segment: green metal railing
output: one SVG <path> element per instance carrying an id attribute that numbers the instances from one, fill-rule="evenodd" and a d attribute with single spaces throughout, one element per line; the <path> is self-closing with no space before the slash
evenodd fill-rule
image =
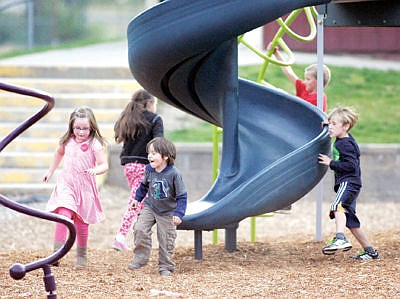
<path id="1" fill-rule="evenodd" d="M 283 39 L 285 34 L 292 38 L 302 42 L 310 42 L 315 39 L 317 33 L 316 26 L 316 19 L 318 14 L 315 7 L 308 7 L 292 11 L 284 21 L 282 18 L 276 20 L 280 26 L 277 32 L 271 42 L 271 48 L 264 53 L 260 50 L 254 47 L 244 39 L 245 34 L 238 37 L 238 42 L 245 46 L 261 58 L 263 63 L 258 74 L 257 83 L 270 85 L 264 80 L 268 65 L 271 63 L 281 66 L 288 66 L 294 64 L 295 58 L 293 53 Z M 290 27 L 293 22 L 304 10 L 304 12 L 308 23 L 310 27 L 310 32 L 308 36 L 302 36 L 294 32 Z M 272 57 L 274 50 L 274 48 L 279 45 L 287 56 L 288 57 L 286 61 L 280 61 Z"/>
<path id="2" fill-rule="evenodd" d="M 295 63 L 295 58 L 293 53 L 283 39 L 285 34 L 292 38 L 302 42 L 310 42 L 315 39 L 317 34 L 316 21 L 318 14 L 315 7 L 305 7 L 291 12 L 285 20 L 279 18 L 276 20 L 280 26 L 277 32 L 271 42 L 271 47 L 264 53 L 245 40 L 245 34 L 239 36 L 237 41 L 245 46 L 261 58 L 263 62 L 260 69 L 256 82 L 264 85 L 271 86 L 265 79 L 267 69 L 269 64 L 272 63 L 281 66 L 289 66 Z M 213 144 L 212 167 L 212 181 L 214 182 L 218 176 L 219 166 L 219 138 L 223 131 L 223 129 L 213 125 Z M 303 11 L 305 15 L 310 28 L 310 33 L 306 36 L 299 35 L 290 28 L 290 26 L 293 22 Z M 252 242 L 256 242 L 256 217 L 270 217 L 275 215 L 275 213 L 265 213 L 265 214 L 250 217 L 250 238 Z M 278 60 L 272 57 L 274 50 L 274 48 L 279 45 L 288 58 L 284 61 Z M 218 231 L 216 228 L 213 232 L 213 244 L 218 244 Z"/>

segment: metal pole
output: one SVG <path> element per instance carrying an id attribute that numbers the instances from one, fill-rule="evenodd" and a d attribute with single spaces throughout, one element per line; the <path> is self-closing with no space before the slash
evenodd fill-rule
<path id="1" fill-rule="evenodd" d="M 324 32 L 323 28 L 324 24 L 324 16 L 318 12 L 317 25 L 317 62 L 318 66 L 317 75 L 317 105 L 320 110 L 323 111 L 323 95 L 324 91 L 323 80 L 323 66 L 324 44 Z M 322 181 L 320 181 L 316 188 L 317 195 L 316 208 L 316 240 L 321 242 L 322 238 L 322 210 L 323 188 Z"/>
<path id="2" fill-rule="evenodd" d="M 214 124 L 213 129 L 213 143 L 212 164 L 212 182 L 214 183 L 218 176 L 219 162 L 219 139 L 220 129 L 216 126 Z M 218 244 L 218 229 L 214 229 L 213 232 L 213 245 Z"/>
<path id="3" fill-rule="evenodd" d="M 27 4 L 27 20 L 28 44 L 28 48 L 30 51 L 33 47 L 34 41 L 34 5 L 33 1 L 28 1 Z"/>

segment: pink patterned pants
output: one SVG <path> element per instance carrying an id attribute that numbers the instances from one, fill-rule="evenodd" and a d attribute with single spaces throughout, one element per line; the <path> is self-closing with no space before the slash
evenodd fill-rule
<path id="1" fill-rule="evenodd" d="M 145 198 L 142 202 L 138 203 L 136 210 L 132 208 L 132 204 L 136 194 L 136 191 L 140 185 L 141 182 L 144 175 L 145 168 L 145 164 L 137 163 L 129 163 L 124 165 L 124 172 L 130 188 L 130 194 L 127 208 L 123 216 L 119 230 L 119 234 L 120 233 L 125 236 L 127 235 L 131 227 L 133 222 L 141 211 L 143 207 L 144 202 Z"/>

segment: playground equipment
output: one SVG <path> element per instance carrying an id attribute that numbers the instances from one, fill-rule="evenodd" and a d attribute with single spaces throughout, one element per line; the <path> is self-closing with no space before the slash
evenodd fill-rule
<path id="1" fill-rule="evenodd" d="M 223 128 L 223 147 L 219 175 L 209 192 L 199 200 L 189 203 L 187 213 L 178 229 L 195 230 L 195 257 L 201 257 L 201 230 L 226 229 L 225 247 L 230 251 L 236 250 L 236 232 L 239 222 L 243 219 L 284 208 L 301 198 L 317 184 L 326 172 L 326 168 L 317 163 L 318 152 L 330 153 L 330 139 L 326 128 L 319 126 L 325 115 L 315 107 L 291 95 L 242 79 L 238 79 L 237 67 L 237 37 L 299 8 L 326 3 L 330 1 L 275 1 L 256 0 L 247 2 L 231 0 L 214 0 L 187 2 L 171 1 L 160 3 L 141 14 L 131 21 L 128 27 L 128 52 L 130 68 L 134 77 L 143 87 L 162 100 L 184 111 Z"/>
<path id="2" fill-rule="evenodd" d="M 15 263 L 10 269 L 10 274 L 12 278 L 18 280 L 23 278 L 27 272 L 42 268 L 44 272 L 44 279 L 45 289 L 48 293 L 47 298 L 55 299 L 57 298 L 56 289 L 56 285 L 54 277 L 51 271 L 50 265 L 63 257 L 70 249 L 74 244 L 76 233 L 74 225 L 71 220 L 56 214 L 48 213 L 19 204 L 7 198 L 0 194 L 0 203 L 6 207 L 21 213 L 31 216 L 55 222 L 61 223 L 67 226 L 69 230 L 69 236 L 67 241 L 63 247 L 49 256 L 40 260 L 26 264 Z M 54 106 L 54 98 L 43 92 L 37 90 L 29 89 L 18 86 L 0 82 L 0 90 L 2 90 L 27 96 L 38 98 L 43 100 L 47 103 L 41 110 L 25 121 L 18 127 L 8 134 L 5 138 L 0 141 L 0 152 L 13 140 L 48 113 Z"/>
<path id="3" fill-rule="evenodd" d="M 326 17 L 323 24 L 327 27 L 346 27 L 350 26 L 355 27 L 396 27 L 400 26 L 400 5 L 399 1 L 387 0 L 376 0 L 372 1 L 368 0 L 334 0 L 326 5 L 318 6 L 317 10 L 325 14 Z"/>
<path id="4" fill-rule="evenodd" d="M 275 35 L 271 42 L 271 49 L 267 50 L 265 55 L 261 49 L 258 49 L 245 39 L 245 34 L 240 35 L 238 38 L 238 42 L 242 44 L 254 53 L 259 56 L 263 63 L 262 63 L 256 82 L 267 86 L 274 87 L 265 80 L 267 68 L 270 63 L 276 64 L 280 66 L 288 66 L 295 63 L 295 56 L 283 39 L 285 34 L 294 39 L 304 42 L 309 42 L 315 39 L 317 32 L 315 23 L 318 13 L 314 7 L 306 7 L 304 8 L 298 9 L 290 13 L 284 21 L 281 17 L 276 20 L 280 26 L 279 30 Z M 294 31 L 289 27 L 292 23 L 303 11 L 305 15 L 310 28 L 310 32 L 308 36 L 301 36 Z M 213 133 L 213 183 L 217 177 L 219 159 L 218 144 L 219 136 L 222 132 L 221 128 L 214 126 Z M 250 217 L 250 238 L 253 243 L 256 239 L 256 217 L 269 217 L 274 215 L 272 212 L 260 215 Z M 287 61 L 282 61 L 272 58 L 273 50 L 278 44 L 281 47 L 288 57 Z M 215 245 L 218 241 L 218 230 L 213 230 L 213 242 Z"/>
<path id="5" fill-rule="evenodd" d="M 129 33 L 129 53 L 132 72 L 144 86 L 165 101 L 225 129 L 223 156 L 220 173 L 212 189 L 189 210 L 180 229 L 206 230 L 234 226 L 242 219 L 281 207 L 296 200 L 299 196 L 314 185 L 324 173 L 324 169 L 318 168 L 313 158 L 316 152 L 328 152 L 329 142 L 326 129 L 317 130 L 322 115 L 318 110 L 289 96 L 244 80 L 237 82 L 236 37 L 299 7 L 326 3 L 330 1 L 221 1 L 211 0 L 197 1 L 183 5 L 171 0 L 135 19 Z M 72 246 L 75 238 L 75 230 L 72 222 L 64 217 L 39 211 L 22 206 L 0 195 L 1 204 L 18 212 L 65 224 L 71 232 L 65 246 L 48 257 L 25 265 L 15 264 L 9 269 L 13 279 L 22 279 L 26 273 L 42 267 L 44 271 L 45 287 L 49 298 L 56 298 L 54 278 L 48 265 L 64 256 Z M 344 11 L 343 23 L 335 21 L 335 17 L 331 17 L 333 25 L 344 26 L 348 24 L 365 25 L 364 21 L 371 26 L 399 26 L 400 5 L 395 1 L 372 1 L 364 6 L 359 20 L 357 12 L 359 7 L 347 0 L 342 3 L 331 3 L 328 7 L 340 6 L 339 11 Z M 44 108 L 0 141 L 0 152 L 14 139 L 51 110 L 54 104 L 53 98 L 45 93 L 0 82 L 0 89 L 42 99 L 48 103 Z M 371 6 L 376 7 L 377 3 L 386 11 L 378 17 L 371 19 Z M 153 18 L 155 27 L 148 26 Z M 200 20 L 210 22 L 205 26 Z M 289 194 L 285 194 L 285 188 L 289 189 Z M 136 28 L 140 34 L 134 35 Z M 191 18 L 197 17 L 191 24 Z M 195 242 L 202 241 L 196 237 Z M 325 4 L 321 9 L 326 10 Z"/>
<path id="6" fill-rule="evenodd" d="M 271 42 L 271 48 L 264 53 L 259 49 L 256 48 L 246 41 L 244 34 L 239 36 L 237 40 L 261 58 L 263 62 L 258 75 L 256 82 L 269 86 L 271 85 L 265 80 L 265 77 L 268 65 L 271 63 L 281 66 L 288 66 L 294 64 L 295 58 L 293 53 L 283 39 L 284 35 L 286 34 L 290 37 L 299 41 L 305 42 L 309 42 L 315 39 L 317 33 L 315 21 L 317 17 L 318 13 L 314 6 L 310 7 L 306 7 L 292 11 L 284 21 L 281 16 L 276 20 L 280 26 L 279 30 L 275 35 Z M 293 22 L 303 11 L 305 15 L 310 28 L 310 32 L 308 36 L 301 36 L 291 29 L 290 26 Z M 272 58 L 273 50 L 278 44 L 287 56 L 287 61 L 282 61 Z"/>

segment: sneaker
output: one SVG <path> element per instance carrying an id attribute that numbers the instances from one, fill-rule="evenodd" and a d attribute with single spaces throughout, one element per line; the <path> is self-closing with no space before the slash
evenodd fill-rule
<path id="1" fill-rule="evenodd" d="M 127 246 L 126 245 L 122 243 L 117 241 L 118 240 L 114 240 L 112 246 L 112 248 L 118 251 L 125 252 L 129 250 Z"/>
<path id="2" fill-rule="evenodd" d="M 159 272 L 161 276 L 172 276 L 172 272 L 168 270 L 162 270 Z"/>
<path id="3" fill-rule="evenodd" d="M 325 246 L 322 250 L 323 254 L 328 255 L 333 254 L 338 250 L 347 251 L 351 249 L 352 247 L 351 243 L 347 240 L 337 239 L 336 237 L 331 240 L 331 244 L 327 246 Z"/>
<path id="4" fill-rule="evenodd" d="M 128 269 L 132 270 L 136 270 L 142 267 L 143 265 L 139 263 L 135 262 L 133 262 L 128 265 Z"/>
<path id="5" fill-rule="evenodd" d="M 350 258 L 358 260 L 365 260 L 380 259 L 380 256 L 378 251 L 376 249 L 373 253 L 364 251 L 359 254 L 355 256 L 350 256 Z"/>

